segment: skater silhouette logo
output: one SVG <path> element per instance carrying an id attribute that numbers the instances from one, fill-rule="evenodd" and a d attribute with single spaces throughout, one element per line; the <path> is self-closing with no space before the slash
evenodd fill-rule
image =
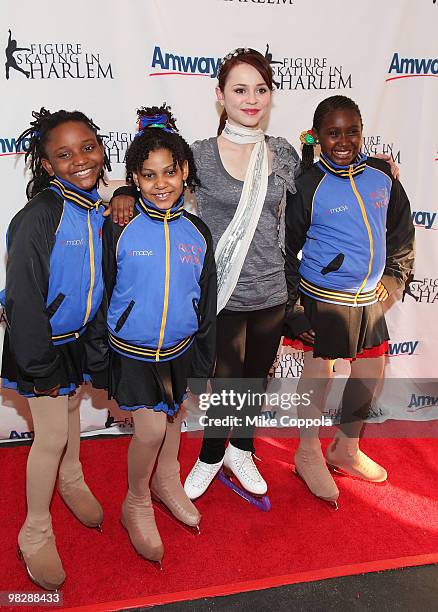
<path id="1" fill-rule="evenodd" d="M 16 52 L 23 51 L 30 51 L 30 48 L 20 47 L 17 46 L 17 41 L 12 38 L 12 34 L 10 28 L 8 31 L 9 33 L 7 46 L 5 50 L 6 60 L 5 67 L 6 79 L 9 80 L 9 74 L 11 68 L 24 74 L 28 79 L 30 75 L 29 71 L 24 70 L 17 62 L 15 55 Z"/>
<path id="2" fill-rule="evenodd" d="M 269 63 L 271 66 L 277 64 L 283 65 L 283 61 L 273 60 L 273 56 L 269 49 L 269 44 L 266 44 L 265 58 Z M 273 82 L 276 88 L 279 89 L 281 84 L 273 79 Z"/>

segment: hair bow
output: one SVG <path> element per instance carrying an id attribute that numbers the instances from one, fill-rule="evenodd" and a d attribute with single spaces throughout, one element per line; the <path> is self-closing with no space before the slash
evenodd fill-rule
<path id="1" fill-rule="evenodd" d="M 301 144 L 306 145 L 310 145 L 315 146 L 313 145 L 319 144 L 314 136 L 314 135 L 312 130 L 309 130 L 301 132 L 300 136 L 300 140 Z"/>
<path id="2" fill-rule="evenodd" d="M 138 127 L 139 133 L 143 132 L 147 128 L 152 127 L 162 129 L 167 132 L 172 133 L 176 133 L 169 125 L 169 120 L 167 115 L 163 114 L 156 114 L 154 115 L 144 115 L 140 116 L 138 123 Z"/>

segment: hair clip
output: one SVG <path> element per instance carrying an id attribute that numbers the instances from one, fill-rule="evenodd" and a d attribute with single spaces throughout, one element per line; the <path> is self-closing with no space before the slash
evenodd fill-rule
<path id="1" fill-rule="evenodd" d="M 317 142 L 313 134 L 312 130 L 309 130 L 301 132 L 300 136 L 300 140 L 301 144 L 305 145 L 309 145 L 313 146 L 317 144 Z"/>
<path id="2" fill-rule="evenodd" d="M 234 57 L 239 57 L 237 56 L 242 55 L 250 52 L 252 50 L 249 48 L 236 48 L 235 50 L 231 52 L 226 55 L 220 60 L 219 59 L 219 64 L 218 71 L 221 70 L 225 63 L 230 60 Z"/>

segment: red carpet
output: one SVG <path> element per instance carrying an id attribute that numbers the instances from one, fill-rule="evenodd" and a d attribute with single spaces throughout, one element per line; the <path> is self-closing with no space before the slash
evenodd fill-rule
<path id="1" fill-rule="evenodd" d="M 272 510 L 266 513 L 259 511 L 218 482 L 214 482 L 207 494 L 196 503 L 203 514 L 202 536 L 193 536 L 157 510 L 157 522 L 165 545 L 164 570 L 160 572 L 136 555 L 118 519 L 119 510 L 125 491 L 126 451 L 129 441 L 128 437 L 82 441 L 82 456 L 88 481 L 105 508 L 104 534 L 81 526 L 55 493 L 53 504 L 53 522 L 59 549 L 68 578 L 63 588 L 64 609 L 85 606 L 90 610 L 110 610 L 222 594 L 376 570 L 438 562 L 438 441 L 429 439 L 365 439 L 361 447 L 388 468 L 389 482 L 385 487 L 340 477 L 336 478 L 341 492 L 339 512 L 335 511 L 309 494 L 303 483 L 291 474 L 291 456 L 297 442 L 283 439 L 259 440 L 257 454 L 263 458 L 262 471 L 268 481 Z M 35 591 L 16 556 L 16 537 L 25 513 L 24 488 L 25 462 L 29 447 L 4 448 L 0 449 L 2 470 L 0 591 L 20 590 Z M 195 459 L 201 441 L 184 435 L 181 456 L 184 476 Z"/>

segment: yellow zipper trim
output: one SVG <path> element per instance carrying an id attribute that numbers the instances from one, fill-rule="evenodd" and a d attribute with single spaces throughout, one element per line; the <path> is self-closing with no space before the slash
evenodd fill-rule
<path id="1" fill-rule="evenodd" d="M 357 304 L 357 300 L 359 295 L 364 287 L 371 273 L 372 267 L 372 263 L 374 254 L 372 233 L 366 213 L 364 204 L 362 199 L 358 191 L 353 178 L 353 166 L 349 166 L 349 177 L 351 186 L 356 197 L 359 203 L 362 214 L 367 231 L 369 239 L 370 252 L 370 256 L 368 268 L 368 272 L 355 296 L 354 303 Z"/>
<path id="2" fill-rule="evenodd" d="M 84 326 L 87 322 L 90 314 L 92 302 L 92 295 L 94 287 L 95 278 L 94 255 L 94 250 L 92 230 L 91 226 L 90 217 L 90 209 L 88 212 L 88 226 L 89 240 L 90 262 L 90 286 L 87 299 L 87 307 L 85 317 L 83 323 Z"/>
<path id="3" fill-rule="evenodd" d="M 168 219 L 171 213 L 169 208 L 166 212 L 164 219 L 164 228 L 166 249 L 165 262 L 166 267 L 165 280 L 165 285 L 164 300 L 160 333 L 158 346 L 157 348 L 155 360 L 159 362 L 159 355 L 162 344 L 163 344 L 165 327 L 167 318 L 168 306 L 169 289 L 170 271 L 170 243 L 169 236 Z"/>

